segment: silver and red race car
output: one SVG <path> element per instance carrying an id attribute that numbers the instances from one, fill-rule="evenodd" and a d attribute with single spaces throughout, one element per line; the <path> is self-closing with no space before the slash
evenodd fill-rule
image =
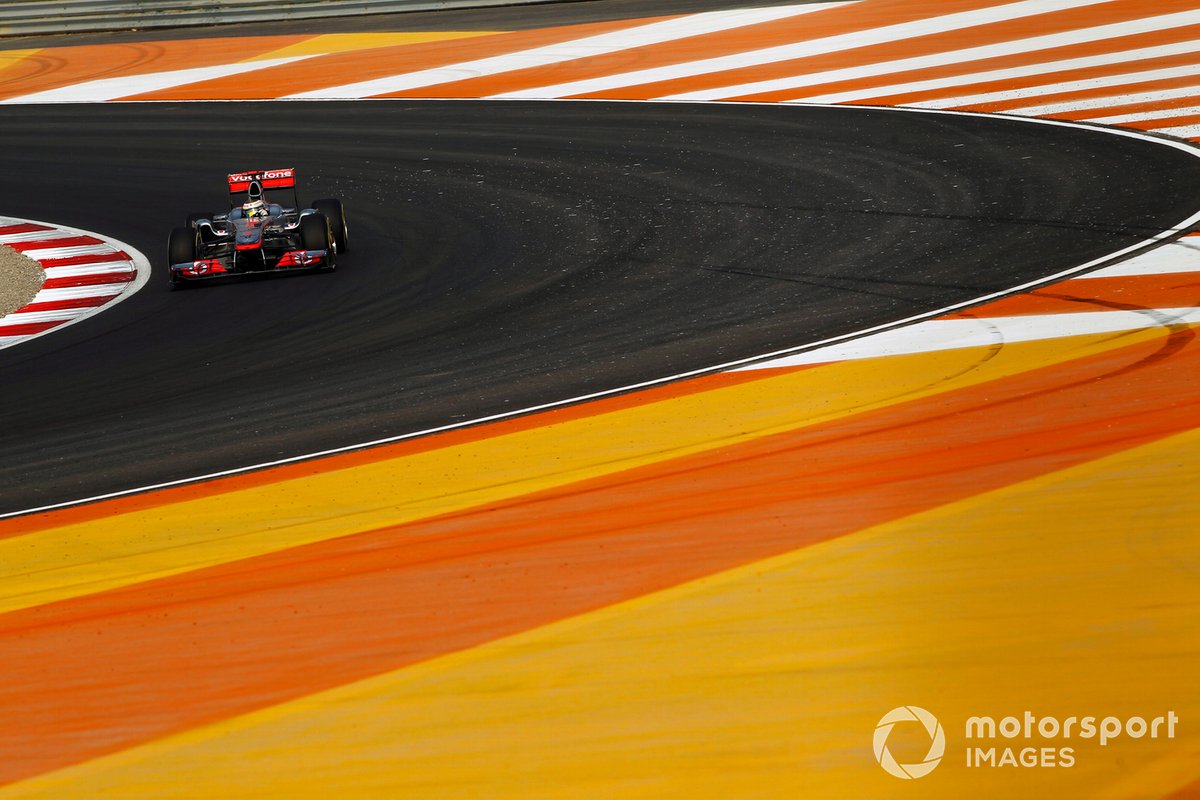
<path id="1" fill-rule="evenodd" d="M 239 172 L 227 176 L 232 209 L 222 214 L 198 213 L 187 216 L 186 226 L 172 229 L 168 241 L 170 281 L 173 288 L 201 281 L 236 275 L 298 271 L 326 271 L 335 269 L 337 256 L 348 250 L 348 230 L 342 203 L 336 199 L 315 200 L 309 208 L 299 208 L 294 168 Z M 273 201 L 280 190 L 291 189 L 291 207 Z"/>

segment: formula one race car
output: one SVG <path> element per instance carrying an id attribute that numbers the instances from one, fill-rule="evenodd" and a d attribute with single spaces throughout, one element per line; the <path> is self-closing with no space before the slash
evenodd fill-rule
<path id="1" fill-rule="evenodd" d="M 221 214 L 201 213 L 188 215 L 186 226 L 172 229 L 168 241 L 170 280 L 173 288 L 224 276 L 297 271 L 327 271 L 335 269 L 337 256 L 348 250 L 348 230 L 341 202 L 336 199 L 317 200 L 308 208 L 300 209 L 296 189 L 294 168 L 243 172 L 227 175 L 232 210 Z M 291 189 L 292 206 L 287 207 L 268 200 L 264 191 Z"/>

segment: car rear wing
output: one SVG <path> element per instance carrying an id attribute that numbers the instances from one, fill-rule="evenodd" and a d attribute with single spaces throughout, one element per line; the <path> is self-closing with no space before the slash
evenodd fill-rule
<path id="1" fill-rule="evenodd" d="M 299 207 L 299 201 L 296 189 L 295 168 L 281 168 L 279 169 L 246 171 L 227 175 L 231 202 L 241 202 L 233 200 L 237 195 L 248 192 L 251 185 L 256 182 L 264 192 L 269 190 L 292 189 L 292 199 L 294 207 Z"/>
<path id="2" fill-rule="evenodd" d="M 262 189 L 295 188 L 295 168 L 285 168 L 283 169 L 249 171 L 227 175 L 230 195 L 248 191 L 251 183 L 255 182 L 259 183 Z"/>

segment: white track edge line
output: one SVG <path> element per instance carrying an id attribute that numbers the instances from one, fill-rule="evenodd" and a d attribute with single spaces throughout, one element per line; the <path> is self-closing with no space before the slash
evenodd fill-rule
<path id="1" fill-rule="evenodd" d="M 703 375 L 729 371 L 736 367 L 811 350 L 931 319 L 959 310 L 1056 282 L 1086 272 L 1191 229 L 1200 219 L 1200 209 L 1189 217 L 1151 237 L 1102 257 L 1055 274 L 970 300 L 892 322 L 806 344 L 614 388 L 491 415 L 301 455 L 62 502 L 0 514 L 0 520 L 30 515 L 191 484 L 368 449 L 569 406 L 649 388 Z M 794 103 L 785 104 L 737 101 L 605 100 L 571 98 L 523 99 L 486 99 L 482 102 L 629 103 L 864 109 L 897 113 L 939 114 L 994 119 L 1081 129 L 1142 140 L 1179 150 L 1200 158 L 1200 147 L 1188 141 L 1172 139 L 1139 130 L 1109 127 L 1073 121 L 992 114 L 981 112 L 903 107 Z M 341 98 L 316 102 L 428 103 L 425 99 L 372 98 L 349 100 Z M 183 101 L 207 103 L 230 102 L 314 102 L 310 100 Z M 481 102 L 477 99 L 435 98 L 434 102 Z M 145 263 L 145 256 L 130 247 L 132 257 Z M 177 101 L 146 100 L 121 102 L 150 103 L 172 103 Z M 23 220 L 35 224 L 49 224 L 30 220 Z"/>

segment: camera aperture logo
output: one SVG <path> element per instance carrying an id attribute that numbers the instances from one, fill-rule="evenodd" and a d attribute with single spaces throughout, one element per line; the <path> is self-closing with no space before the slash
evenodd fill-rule
<path id="1" fill-rule="evenodd" d="M 875 758 L 882 768 L 890 774 L 900 779 L 916 779 L 929 774 L 940 762 L 945 750 L 946 742 L 943 728 L 934 715 L 922 708 L 915 706 L 903 706 L 891 710 L 881 718 L 875 729 L 873 740 Z M 897 762 L 887 747 L 887 740 L 896 723 L 912 721 L 921 723 L 930 737 L 930 747 L 923 760 L 917 763 L 901 764 Z"/>

